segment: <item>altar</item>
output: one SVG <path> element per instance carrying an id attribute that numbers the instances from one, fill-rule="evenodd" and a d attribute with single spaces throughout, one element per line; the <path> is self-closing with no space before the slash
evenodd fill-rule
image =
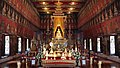
<path id="1" fill-rule="evenodd" d="M 75 60 L 44 60 L 42 61 L 43 63 L 42 62 L 43 67 L 68 67 L 73 68 L 77 65 L 76 64 Z"/>
<path id="2" fill-rule="evenodd" d="M 71 50 L 67 48 L 68 44 L 68 41 L 66 37 L 65 36 L 65 24 L 67 15 L 66 17 L 61 11 L 59 5 L 61 5 L 59 1 L 56 5 L 58 6 L 58 7 L 54 15 L 52 17 L 51 15 L 51 20 L 54 24 L 53 25 L 53 36 L 49 43 L 50 44 L 46 44 L 49 45 L 49 48 L 47 48 L 43 47 L 43 53 L 45 60 L 51 60 L 49 59 L 53 60 L 57 60 L 55 59 L 59 60 L 57 59 L 62 60 L 71 60 L 72 58 L 72 50 Z"/>

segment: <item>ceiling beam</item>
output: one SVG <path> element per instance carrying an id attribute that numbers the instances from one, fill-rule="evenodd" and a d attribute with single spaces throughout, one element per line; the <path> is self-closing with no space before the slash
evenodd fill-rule
<path id="1" fill-rule="evenodd" d="M 83 6 L 79 6 L 82 4 L 73 6 L 69 5 L 61 5 L 61 8 L 67 7 L 70 8 L 68 7 L 79 8 Z M 50 7 L 51 8 L 52 7 L 56 7 L 56 5 L 45 5 L 47 6 L 43 5 L 36 5 L 37 8 Z"/>
<path id="2" fill-rule="evenodd" d="M 57 10 L 49 10 L 49 12 L 55 12 Z M 72 10 L 74 11 L 70 11 L 73 12 L 79 12 L 79 10 Z M 47 11 L 41 10 L 37 10 L 40 12 L 45 12 Z M 70 10 L 61 10 L 64 12 L 68 12 Z"/>
<path id="3" fill-rule="evenodd" d="M 85 0 L 59 0 L 64 2 L 72 2 L 70 1 L 79 2 L 85 2 Z M 36 0 L 32 0 L 33 2 L 40 1 L 45 1 L 52 2 L 50 1 L 54 2 L 52 1 L 58 1 L 58 0 Z"/>

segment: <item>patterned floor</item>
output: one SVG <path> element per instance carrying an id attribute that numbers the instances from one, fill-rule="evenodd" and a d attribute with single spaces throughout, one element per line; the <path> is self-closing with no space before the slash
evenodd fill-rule
<path id="1" fill-rule="evenodd" d="M 44 68 L 42 67 L 38 67 L 38 65 L 31 65 L 31 62 L 30 61 L 24 62 L 26 61 L 15 60 L 13 60 L 2 64 L 0 64 L 0 68 Z M 102 61 L 102 65 L 101 68 L 116 68 L 120 68 L 120 64 L 110 61 L 106 60 L 100 60 Z M 89 61 L 86 62 L 86 63 L 86 65 L 84 65 L 77 67 L 73 67 L 76 68 L 99 68 L 101 67 L 99 67 L 97 62 L 94 62 L 91 66 Z M 71 68 L 69 67 L 64 67 L 64 66 L 63 64 L 61 68 Z M 53 68 L 57 68 L 59 67 L 55 67 Z M 51 61 L 51 60 L 50 59 L 50 61 Z"/>

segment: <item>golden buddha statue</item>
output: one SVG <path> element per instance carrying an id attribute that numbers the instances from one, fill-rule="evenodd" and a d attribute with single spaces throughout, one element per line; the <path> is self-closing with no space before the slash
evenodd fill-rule
<path id="1" fill-rule="evenodd" d="M 60 30 L 61 29 L 58 29 L 56 35 L 56 37 L 54 38 L 61 39 L 63 38 L 61 33 Z"/>

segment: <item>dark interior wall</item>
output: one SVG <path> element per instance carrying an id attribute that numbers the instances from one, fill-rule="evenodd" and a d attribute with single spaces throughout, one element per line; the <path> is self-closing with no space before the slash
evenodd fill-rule
<path id="1" fill-rule="evenodd" d="M 117 54 L 120 58 L 120 34 L 119 34 L 115 37 L 117 37 L 116 40 L 117 40 L 116 43 L 116 56 Z"/>
<path id="2" fill-rule="evenodd" d="M 114 0 L 108 3 L 110 4 L 106 4 L 106 6 L 105 7 L 104 5 L 102 9 L 99 9 L 99 13 L 98 11 L 96 12 L 97 14 L 94 13 L 94 16 L 93 13 L 89 19 L 86 15 L 85 19 L 86 17 L 85 21 L 81 19 L 83 18 L 82 17 L 80 14 L 79 18 L 82 18 L 78 20 L 79 26 L 78 25 L 79 29 L 83 32 L 83 38 L 87 39 L 92 38 L 93 42 L 93 51 L 96 52 L 97 52 L 97 37 L 100 37 L 101 39 L 101 45 L 102 53 L 107 54 L 105 55 L 110 55 L 110 36 L 114 35 L 115 37 L 116 45 L 115 43 L 116 50 L 116 54 L 114 55 L 119 55 L 120 52 L 118 51 L 120 50 L 119 47 L 119 39 L 120 27 L 119 29 L 120 23 L 119 25 L 120 21 L 120 8 L 118 6 L 120 5 L 120 1 L 118 0 Z M 90 9 L 93 10 L 94 12 L 94 9 Z M 99 5 L 100 4 L 96 5 L 99 6 Z"/>
<path id="3" fill-rule="evenodd" d="M 0 34 L 0 56 L 4 55 L 4 45 L 3 47 L 4 43 L 4 35 L 2 34 Z"/>
<path id="4" fill-rule="evenodd" d="M 16 55 L 17 52 L 18 54 L 18 41 L 17 41 L 18 39 L 16 38 L 21 37 L 22 39 L 22 52 L 25 52 L 26 48 L 26 38 L 30 39 L 29 40 L 29 41 L 33 38 L 34 32 L 35 31 L 39 29 L 40 23 L 39 15 L 34 11 L 33 7 L 31 7 L 31 4 L 26 0 L 14 0 L 16 1 L 10 0 L 0 0 L 0 57 L 3 56 L 4 56 L 5 44 L 5 37 L 4 39 L 5 35 L 11 36 L 10 37 L 10 56 Z M 33 25 L 35 29 L 32 29 Z M 29 10 L 27 10 L 28 8 L 29 6 Z"/>
<path id="5" fill-rule="evenodd" d="M 112 35 L 107 35 L 95 37 L 91 37 L 92 40 L 92 51 L 97 52 L 97 39 L 98 37 L 102 40 L 100 41 L 101 43 L 101 47 L 100 45 L 101 49 L 101 53 L 108 55 L 112 55 L 110 53 L 110 36 L 115 36 L 115 54 L 116 56 L 120 56 L 120 35 L 118 34 L 114 34 L 116 35 L 110 34 Z M 89 45 L 89 41 L 88 41 L 90 38 L 90 37 L 88 38 L 84 38 L 87 40 L 87 44 L 86 42 L 87 46 L 88 51 L 90 46 Z M 84 42 L 83 41 L 83 43 L 84 43 Z"/>
<path id="6" fill-rule="evenodd" d="M 1 56 L 5 56 L 5 36 L 10 36 L 10 55 L 8 56 L 13 56 L 17 54 L 18 52 L 18 37 L 14 35 L 10 35 L 0 34 L 0 59 L 1 57 Z M 22 52 L 20 53 L 25 53 L 26 49 L 26 42 L 27 44 L 26 38 L 22 38 L 21 36 L 22 40 Z M 31 43 L 29 38 L 29 46 L 30 48 L 30 43 Z"/>
<path id="7" fill-rule="evenodd" d="M 93 17 L 96 17 L 97 18 L 97 16 L 95 15 L 100 14 L 102 10 L 103 11 L 105 7 L 106 8 L 106 6 L 109 6 L 113 1 L 117 1 L 117 0 L 113 0 L 111 1 L 111 0 L 90 0 L 90 1 L 88 0 L 88 2 L 84 5 L 83 8 L 81 9 L 82 11 L 80 11 L 79 15 L 80 14 L 78 19 L 78 27 L 80 28 L 81 27 L 88 22 L 89 20 L 92 20 Z M 103 15 L 100 15 L 100 17 L 98 21 L 100 21 L 100 19 L 102 19 Z M 93 20 L 93 22 L 97 20 Z M 94 23 L 91 23 L 94 24 Z M 108 10 L 108 9 L 107 10 Z M 95 22 L 96 23 L 96 22 Z"/>
<path id="8" fill-rule="evenodd" d="M 1 9 L 0 12 L 0 26 L 5 29 L 0 29 L 2 32 L 3 33 L 7 33 L 16 35 L 21 36 L 25 36 L 29 37 L 29 38 L 33 36 L 34 31 L 37 31 L 39 29 L 40 21 L 39 17 L 36 12 L 32 9 L 34 7 L 30 7 L 31 3 L 30 5 L 26 0 L 21 1 L 17 0 L 19 1 L 15 0 L 16 1 L 10 0 L 1 0 L 0 9 Z M 30 9 L 31 10 L 27 10 L 28 6 Z M 23 7 L 24 5 L 24 9 L 20 9 Z M 33 14 L 34 16 L 34 17 L 32 16 Z M 34 13 L 31 13 L 32 12 Z M 34 18 L 31 18 L 32 17 Z"/>
<path id="9" fill-rule="evenodd" d="M 2 35 L 0 33 L 0 55 L 1 57 L 2 47 L 2 38 L 1 40 L 2 36 L 1 38 Z"/>

